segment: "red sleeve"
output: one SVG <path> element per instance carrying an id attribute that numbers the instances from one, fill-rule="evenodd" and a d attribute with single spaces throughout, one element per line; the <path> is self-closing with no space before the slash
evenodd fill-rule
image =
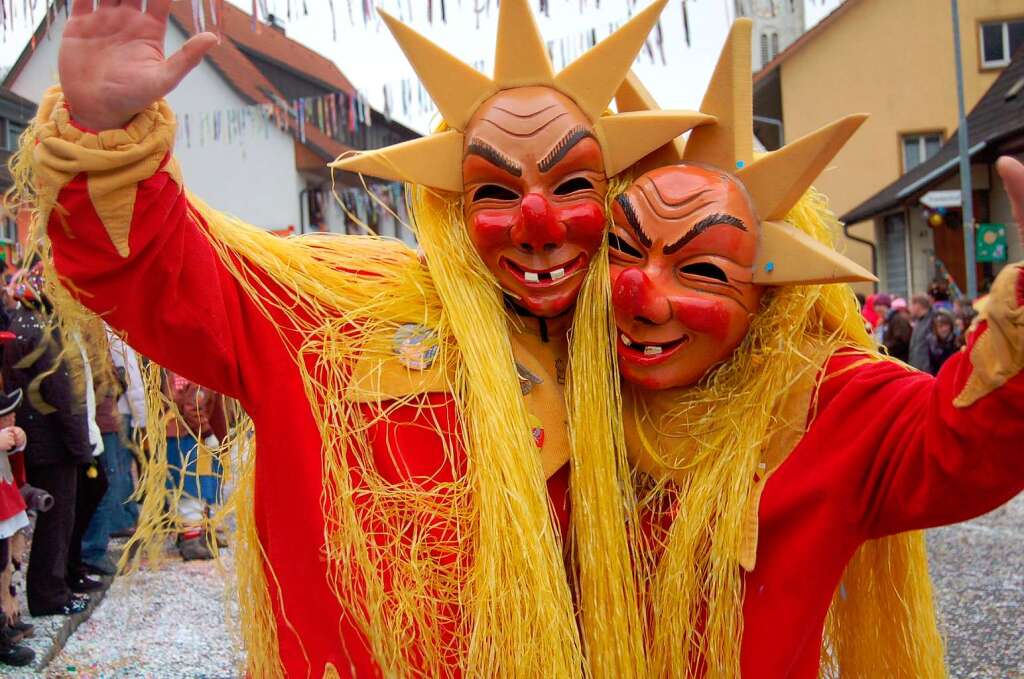
<path id="1" fill-rule="evenodd" d="M 10 463 L 15 485 L 18 489 L 27 484 L 24 456 L 23 451 L 15 454 L 10 455 L 8 459 Z"/>
<path id="2" fill-rule="evenodd" d="M 247 387 L 244 366 L 260 365 L 253 351 L 265 351 L 268 344 L 281 344 L 278 335 L 222 262 L 204 232 L 206 226 L 188 204 L 186 194 L 167 170 L 167 159 L 153 176 L 140 182 L 130 225 L 128 257 L 122 257 L 113 245 L 91 201 L 85 173 L 78 175 L 61 190 L 48 227 L 57 271 L 84 305 L 104 317 L 105 322 L 125 334 L 127 342 L 143 355 L 207 387 L 239 399 Z"/>
<path id="3" fill-rule="evenodd" d="M 936 378 L 891 361 L 864 361 L 863 355 L 837 354 L 827 363 L 825 378 L 819 390 L 817 413 L 805 438 L 828 451 L 816 473 L 835 477 L 830 484 L 850 500 L 853 521 L 862 524 L 869 538 L 963 521 L 993 510 L 1024 489 L 1024 376 L 1018 373 L 997 389 L 964 408 L 954 404 L 973 370 L 969 352 L 986 328 L 980 326 L 966 349 L 951 357 Z"/>

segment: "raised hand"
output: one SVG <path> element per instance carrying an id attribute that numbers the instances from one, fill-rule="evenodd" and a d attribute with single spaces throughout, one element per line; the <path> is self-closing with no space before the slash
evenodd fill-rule
<path id="1" fill-rule="evenodd" d="M 15 438 L 11 428 L 6 428 L 0 431 L 0 454 L 6 453 L 14 449 L 16 446 Z"/>
<path id="2" fill-rule="evenodd" d="M 1008 156 L 1003 156 L 997 162 L 997 168 L 1005 186 L 1011 203 L 1013 216 L 1020 234 L 1020 242 L 1024 244 L 1024 164 Z"/>
<path id="3" fill-rule="evenodd" d="M 219 40 L 211 33 L 200 33 L 188 40 L 181 50 L 165 59 L 163 47 L 172 0 L 149 0 L 143 12 L 143 0 L 100 0 L 94 10 L 94 0 L 74 0 L 71 17 L 64 31 L 59 58 L 59 75 L 65 99 L 75 120 L 85 127 L 98 131 L 122 127 L 137 114 L 172 91 Z"/>
<path id="4" fill-rule="evenodd" d="M 12 426 L 10 429 L 14 438 L 15 448 L 17 449 L 24 448 L 27 442 L 27 438 L 24 430 L 16 426 Z"/>

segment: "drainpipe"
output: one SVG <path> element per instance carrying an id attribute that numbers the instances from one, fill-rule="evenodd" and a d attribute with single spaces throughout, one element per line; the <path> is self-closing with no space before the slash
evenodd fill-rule
<path id="1" fill-rule="evenodd" d="M 303 235 L 306 229 L 305 224 L 306 217 L 305 216 L 306 212 L 305 208 L 308 203 L 308 199 L 307 197 L 311 190 L 307 188 L 299 191 L 299 206 L 300 210 L 299 215 L 299 234 Z"/>
<path id="2" fill-rule="evenodd" d="M 851 225 L 843 223 L 843 229 L 844 235 L 850 240 L 867 246 L 871 250 L 872 272 L 878 277 L 878 268 L 877 245 L 872 241 L 853 235 L 849 230 Z M 873 290 L 876 294 L 879 290 L 879 282 L 873 283 Z"/>

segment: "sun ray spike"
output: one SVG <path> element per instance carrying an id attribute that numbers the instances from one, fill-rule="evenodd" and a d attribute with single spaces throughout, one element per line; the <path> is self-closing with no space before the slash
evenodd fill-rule
<path id="1" fill-rule="evenodd" d="M 809 134 L 778 150 L 765 155 L 739 170 L 736 174 L 749 191 L 761 219 L 767 221 L 783 219 L 849 139 L 868 117 L 866 114 L 853 114 L 845 117 L 827 126 Z"/>
<path id="2" fill-rule="evenodd" d="M 557 88 L 572 98 L 575 102 L 591 120 L 596 121 L 611 101 L 652 29 L 657 21 L 668 0 L 657 0 L 608 37 L 560 72 L 555 79 Z"/>
<path id="3" fill-rule="evenodd" d="M 363 174 L 380 178 L 422 185 L 445 191 L 461 192 L 463 188 L 462 171 L 462 160 L 464 148 L 464 135 L 456 131 L 447 131 L 427 136 L 380 149 L 362 152 L 340 158 L 329 164 L 331 168 Z"/>
<path id="4" fill-rule="evenodd" d="M 615 98 L 617 110 L 621 114 L 626 113 L 648 111 L 661 111 L 660 107 L 653 97 L 634 72 L 630 71 L 617 92 Z M 635 163 L 634 171 L 636 176 L 657 168 L 679 163 L 683 156 L 685 144 L 681 136 L 677 137 L 653 151 Z M 715 121 L 710 116 L 708 121 Z"/>
<path id="5" fill-rule="evenodd" d="M 615 95 L 616 108 L 619 113 L 660 110 L 659 106 L 653 96 L 643 84 L 635 73 L 631 70 L 621 84 Z"/>
<path id="6" fill-rule="evenodd" d="M 499 89 L 505 89 L 535 85 L 551 85 L 554 79 L 553 69 L 548 54 L 545 42 L 540 32 L 527 0 L 502 0 L 500 7 L 495 60 L 494 82 Z"/>
<path id="7" fill-rule="evenodd" d="M 684 157 L 684 161 L 704 163 L 732 172 L 753 161 L 753 110 L 751 44 L 752 36 L 752 22 L 748 17 L 735 20 L 724 45 L 700 110 L 717 118 L 719 124 L 701 129 L 692 134 L 687 142 Z"/>
<path id="8" fill-rule="evenodd" d="M 652 157 L 659 156 L 664 149 L 670 164 L 678 161 L 678 156 L 672 157 L 676 150 L 672 143 L 666 144 L 665 139 L 675 138 L 696 127 L 714 123 L 714 118 L 698 112 L 647 110 L 623 113 L 600 118 L 595 124 L 604 155 L 605 171 L 608 176 L 614 176 L 643 159 L 645 166 Z M 638 167 L 638 172 L 644 172 L 642 168 Z"/>
<path id="9" fill-rule="evenodd" d="M 448 125 L 457 130 L 463 130 L 477 108 L 498 90 L 494 82 L 384 11 L 377 9 Z"/>
<path id="10" fill-rule="evenodd" d="M 761 223 L 759 252 L 753 272 L 753 284 L 769 286 L 802 285 L 853 282 L 876 282 L 877 278 L 872 273 L 823 243 L 785 222 L 767 221 Z"/>

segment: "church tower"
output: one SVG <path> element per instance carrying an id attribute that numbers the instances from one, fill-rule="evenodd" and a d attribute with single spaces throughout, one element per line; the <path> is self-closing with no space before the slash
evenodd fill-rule
<path id="1" fill-rule="evenodd" d="M 747 17 L 753 19 L 752 50 L 754 72 L 759 71 L 779 53 L 795 41 L 805 30 L 805 0 L 734 0 L 736 18 Z"/>

